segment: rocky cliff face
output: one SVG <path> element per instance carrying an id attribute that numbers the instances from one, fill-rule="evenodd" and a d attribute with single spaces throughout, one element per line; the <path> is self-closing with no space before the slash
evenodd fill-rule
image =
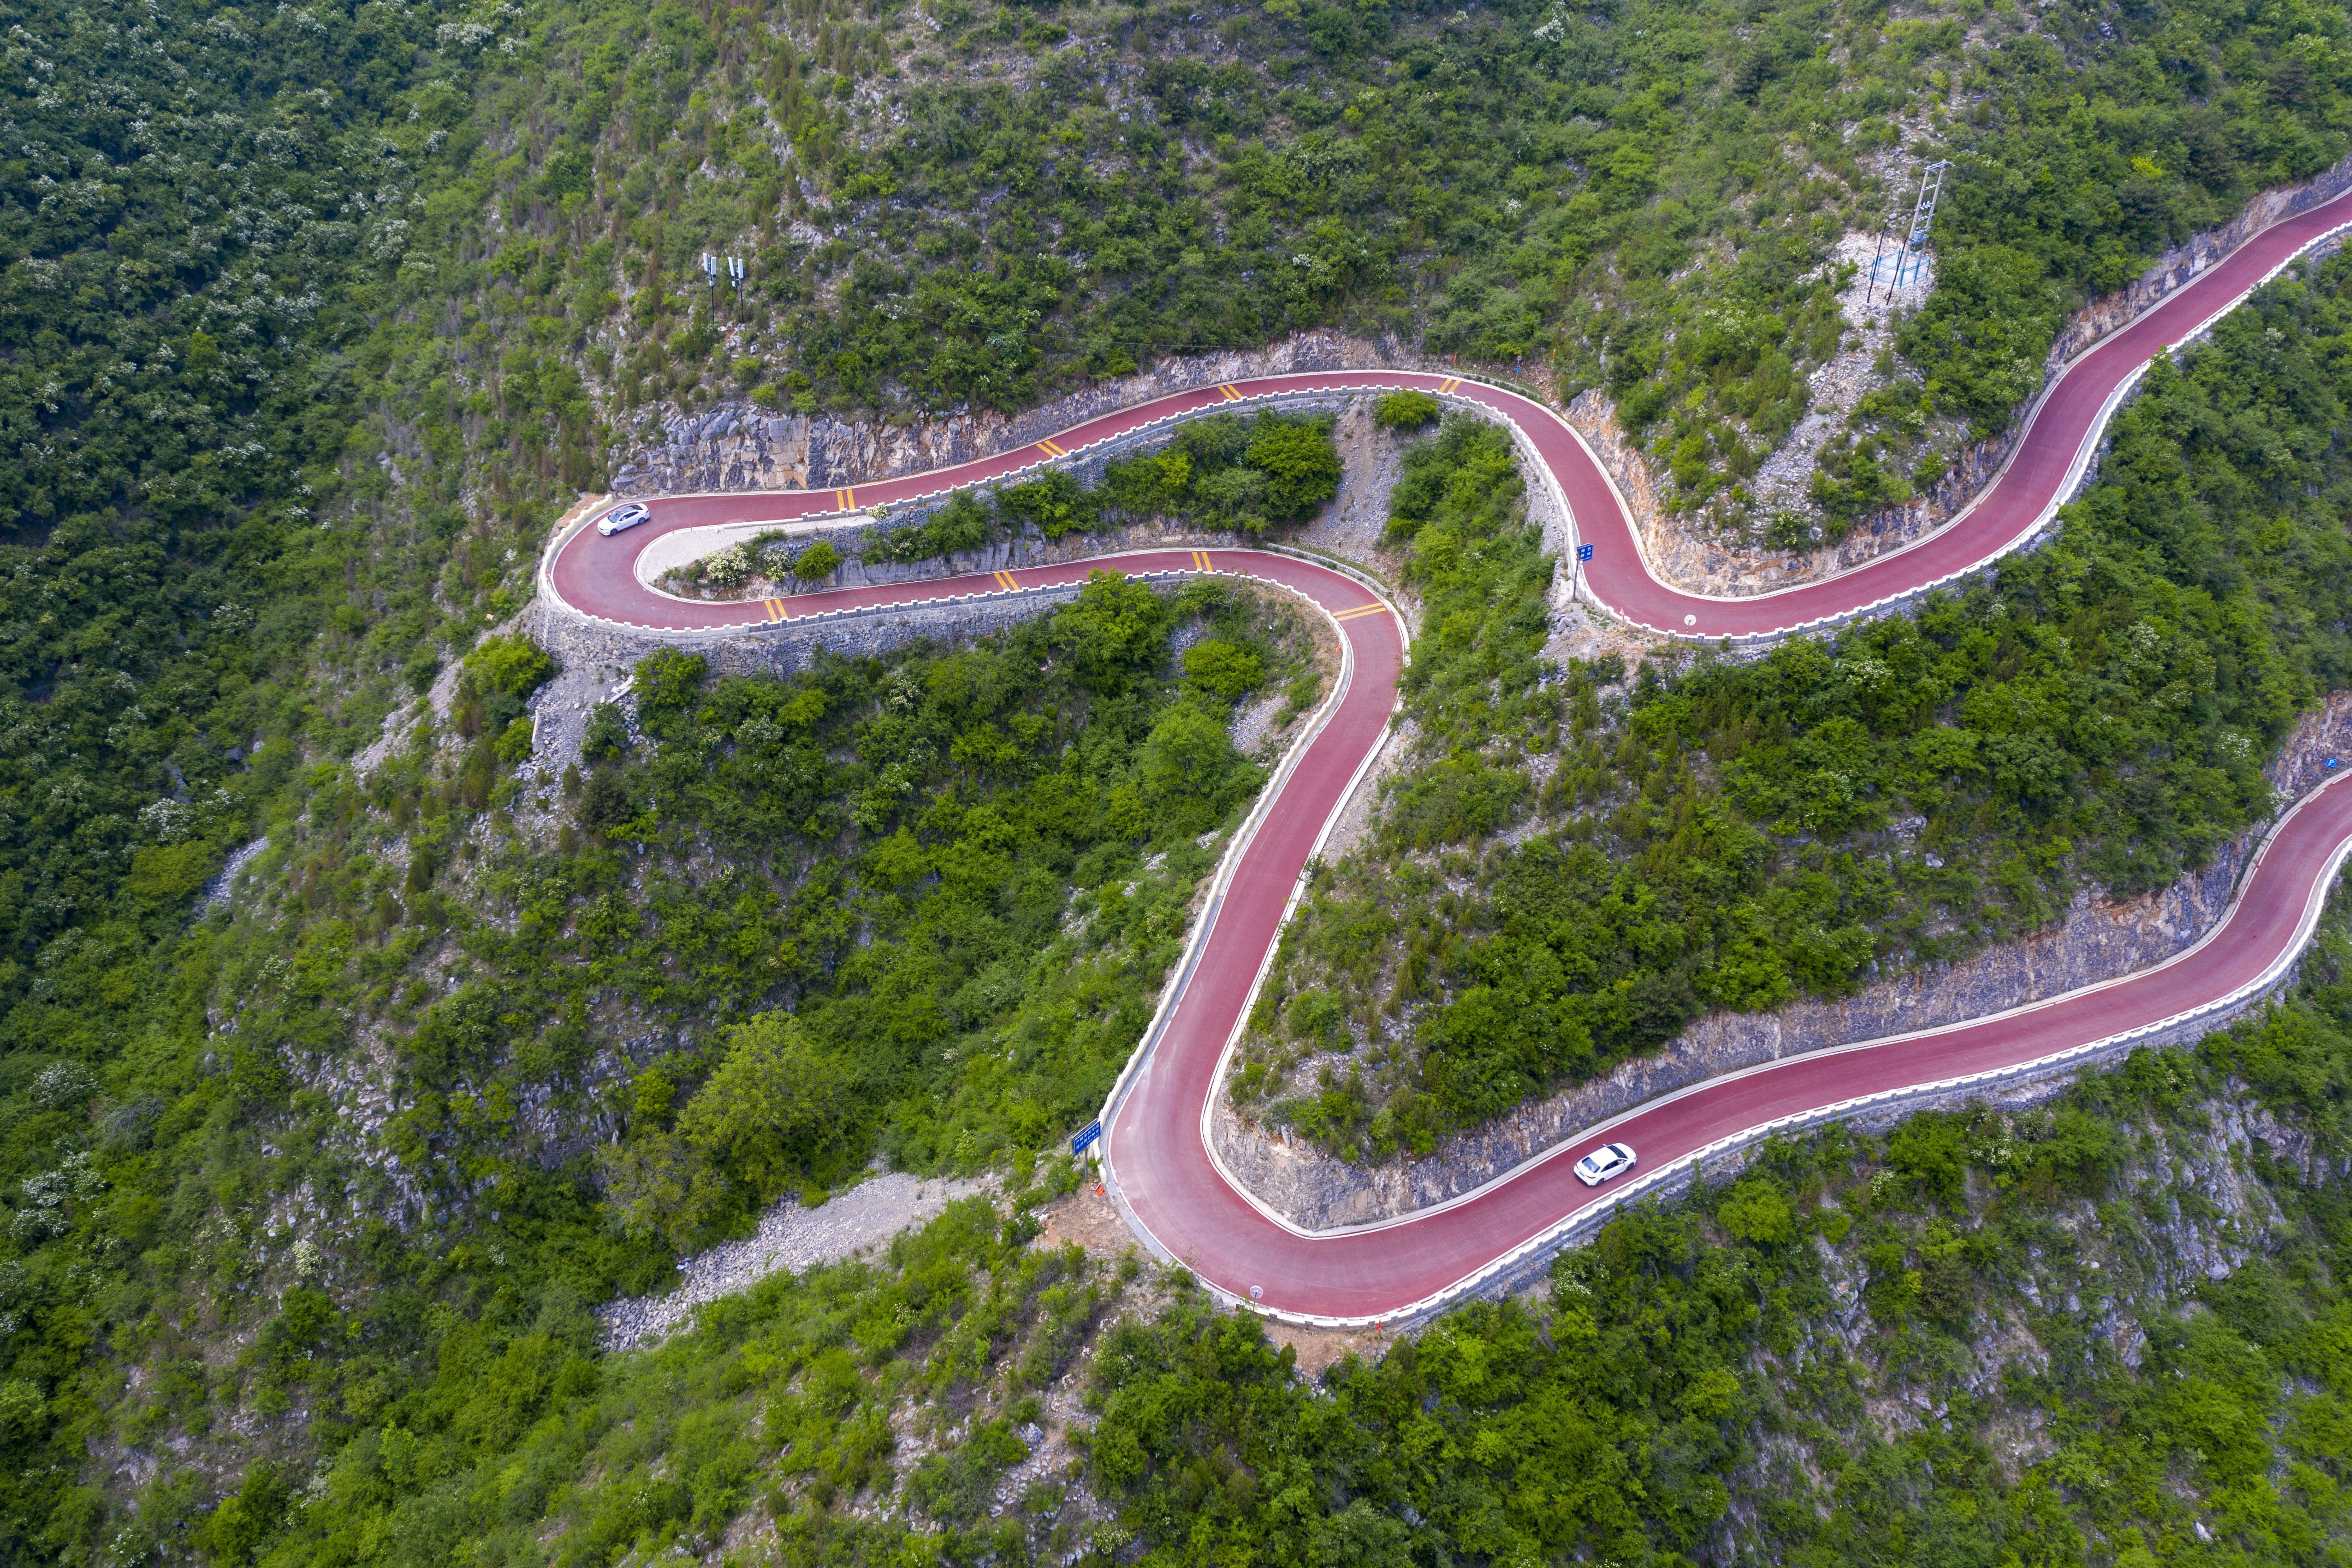
<path id="1" fill-rule="evenodd" d="M 629 457 L 614 475 L 614 489 L 624 495 L 827 488 L 930 470 L 1020 447 L 1093 417 L 1173 392 L 1212 384 L 1306 370 L 1375 368 L 1410 363 L 1412 356 L 1396 342 L 1374 343 L 1332 332 L 1310 332 L 1263 349 L 1170 357 L 1139 374 L 1099 383 L 1017 415 L 981 409 L 905 424 L 845 421 L 830 416 L 772 415 L 743 399 L 693 414 L 673 413 L 662 416 L 663 439 Z"/>
<path id="2" fill-rule="evenodd" d="M 2031 1205 L 2037 1232 L 1970 1286 L 1966 1323 L 1943 1325 L 1933 1358 L 1895 1355 L 1867 1300 L 1874 1277 L 1863 1225 L 1838 1246 L 1814 1237 L 1831 1304 L 1810 1319 L 1791 1352 L 1759 1354 L 1750 1370 L 1801 1408 L 1828 1363 L 1860 1399 L 1848 1406 L 1849 1435 L 1897 1444 L 1908 1434 L 1969 1432 L 1983 1443 L 2011 1485 L 2029 1467 L 2054 1457 L 2064 1438 L 2064 1419 L 2042 1400 L 2021 1395 L 2050 1371 L 2054 1354 L 2125 1377 L 2141 1368 L 2153 1326 L 2189 1307 L 2200 1290 L 2260 1260 L 2310 1248 L 2313 1214 L 2301 1194 L 2341 1186 L 2348 1163 L 2324 1152 L 2305 1128 L 2275 1116 L 2240 1092 L 2206 1099 L 2168 1125 L 2148 1121 L 2125 1129 L 2134 1151 L 2101 1195 Z M 1752 1529 L 1759 1500 L 1776 1494 L 1769 1479 L 1777 1464 L 1811 1462 L 1805 1438 L 1776 1437 L 1761 1447 L 1751 1472 L 1731 1479 L 1746 1499 L 1725 1521 L 1729 1536 Z M 1981 1226 L 1997 1194 L 1980 1175 L 1970 1182 L 1959 1225 Z"/>
<path id="3" fill-rule="evenodd" d="M 2257 833 L 2224 846 L 2206 869 L 2148 897 L 2118 902 L 2081 894 L 2057 927 L 1935 972 L 1898 973 L 1838 1000 L 1808 1000 L 1769 1015 L 1709 1014 L 1654 1055 L 1627 1061 L 1608 1076 L 1529 1105 L 1477 1131 L 1451 1140 L 1432 1156 L 1378 1164 L 1343 1162 L 1301 1140 L 1242 1121 L 1221 1089 L 1211 1129 L 1218 1156 L 1259 1199 L 1296 1224 L 1315 1229 L 1393 1217 L 1466 1193 L 1587 1127 L 1663 1093 L 1729 1071 L 1812 1051 L 1992 1014 L 2161 963 L 2196 942 L 2222 915 Z M 2352 758 L 2352 692 L 2305 720 L 2270 772 L 2284 802 L 2326 778 L 2328 756 Z"/>

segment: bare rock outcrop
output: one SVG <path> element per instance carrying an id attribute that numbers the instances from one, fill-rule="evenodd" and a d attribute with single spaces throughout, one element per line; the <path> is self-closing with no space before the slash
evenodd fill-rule
<path id="1" fill-rule="evenodd" d="M 846 421 L 831 416 L 776 414 L 734 400 L 693 414 L 671 413 L 661 416 L 662 439 L 625 462 L 614 475 L 614 489 L 622 495 L 836 487 L 930 470 L 1020 447 L 1088 419 L 1174 392 L 1212 384 L 1299 371 L 1377 368 L 1407 363 L 1411 356 L 1396 342 L 1376 343 L 1335 332 L 1315 331 L 1259 349 L 1168 357 L 1139 373 L 1092 384 L 1016 415 L 982 409 L 908 421 Z"/>

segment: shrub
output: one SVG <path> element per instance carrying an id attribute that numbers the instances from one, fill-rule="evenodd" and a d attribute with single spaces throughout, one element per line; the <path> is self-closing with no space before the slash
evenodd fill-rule
<path id="1" fill-rule="evenodd" d="M 629 747 L 629 737 L 625 722 L 617 705 L 610 702 L 598 703 L 591 711 L 583 733 L 582 754 L 584 760 L 593 763 L 616 757 Z"/>
<path id="2" fill-rule="evenodd" d="M 463 679 L 469 692 L 485 696 L 495 693 L 525 698 L 557 672 L 553 659 L 526 637 L 499 637 L 484 640 L 463 660 Z"/>
<path id="3" fill-rule="evenodd" d="M 1378 399 L 1373 415 L 1375 423 L 1384 428 L 1401 430 L 1419 428 L 1440 419 L 1444 406 L 1437 397 L 1425 392 L 1407 390 L 1388 394 Z"/>
<path id="4" fill-rule="evenodd" d="M 496 750 L 499 760 L 509 765 L 527 760 L 532 753 L 534 735 L 534 722 L 528 714 L 513 719 L 499 735 Z"/>
<path id="5" fill-rule="evenodd" d="M 659 647 L 647 654 L 638 664 L 633 675 L 632 686 L 642 727 L 657 739 L 669 739 L 698 698 L 707 670 L 707 662 L 700 655 L 688 655 L 672 647 Z"/>
<path id="6" fill-rule="evenodd" d="M 1216 415 L 1183 425 L 1161 452 L 1118 460 L 1108 466 L 1099 496 L 1119 511 L 1135 518 L 1179 514 L 1210 529 L 1257 534 L 1273 523 L 1302 520 L 1335 493 L 1343 469 L 1330 437 L 1330 418 L 1297 418 L 1265 410 L 1246 424 L 1233 415 Z"/>
<path id="7" fill-rule="evenodd" d="M 1282 423 L 1257 430 L 1247 449 L 1249 466 L 1267 475 L 1265 513 L 1274 521 L 1303 521 L 1336 494 L 1344 470 L 1330 435 L 1330 421 Z"/>
<path id="8" fill-rule="evenodd" d="M 970 490 L 959 490 L 924 523 L 889 532 L 872 541 L 862 554 L 865 562 L 879 563 L 907 563 L 940 558 L 982 548 L 994 532 L 989 511 Z"/>
<path id="9" fill-rule="evenodd" d="M 803 550 L 794 560 L 792 568 L 794 576 L 804 582 L 818 582 L 829 578 L 840 566 L 844 558 L 840 551 L 829 541 L 820 541 Z"/>
<path id="10" fill-rule="evenodd" d="M 1086 489 L 1076 478 L 1064 471 L 1051 470 L 1034 480 L 997 491 L 996 500 L 999 513 L 1053 540 L 1092 528 L 1099 516 L 1099 505 L 1095 492 Z"/>
<path id="11" fill-rule="evenodd" d="M 707 556 L 699 563 L 698 580 L 723 589 L 736 588 L 750 581 L 757 570 L 754 555 L 746 542 L 738 542 Z"/>
<path id="12" fill-rule="evenodd" d="M 1262 685 L 1265 678 L 1264 662 L 1255 651 L 1237 644 L 1213 639 L 1199 644 L 1187 650 L 1182 660 L 1186 684 L 1230 704 Z"/>

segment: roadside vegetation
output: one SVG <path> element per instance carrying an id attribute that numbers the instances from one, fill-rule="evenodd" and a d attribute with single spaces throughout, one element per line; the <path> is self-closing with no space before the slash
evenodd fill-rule
<path id="1" fill-rule="evenodd" d="M 1331 438 L 1331 416 L 1288 416 L 1267 408 L 1247 419 L 1224 414 L 1186 423 L 1156 450 L 1111 460 L 1099 484 L 1090 487 L 1060 469 L 982 493 L 959 491 L 917 523 L 895 525 L 865 543 L 856 560 L 877 565 L 944 563 L 999 542 L 1025 538 L 1058 542 L 1076 533 L 1165 519 L 1254 541 L 1309 520 L 1338 493 L 1343 466 Z M 715 596 L 751 596 L 779 586 L 821 586 L 847 558 L 829 541 L 799 547 L 780 530 L 721 548 L 666 575 L 667 587 Z"/>
<path id="2" fill-rule="evenodd" d="M 446 1320 L 418 1376 L 354 1426 L 309 1480 L 268 1468 L 186 1534 L 174 1533 L 169 1488 L 152 1489 L 119 1538 L 131 1551 L 185 1549 L 267 1564 L 487 1561 L 600 1564 L 721 1551 L 743 1563 L 1034 1562 L 1506 1563 L 1586 1555 L 1628 1563 L 1744 1560 L 1843 1565 L 1916 1542 L 1893 1561 L 2155 1563 L 2195 1551 L 2240 1562 L 2326 1563 L 2345 1539 L 2352 1401 L 2341 1214 L 2352 1046 L 2351 950 L 2332 921 L 2300 995 L 2191 1049 L 2140 1053 L 2036 1108 L 1927 1112 L 1875 1137 L 1837 1130 L 1766 1145 L 1745 1170 L 1675 1204 L 1638 1205 L 1517 1300 L 1474 1305 L 1310 1376 L 1247 1315 L 1220 1311 L 1182 1275 L 1034 1239 L 1081 1173 L 1056 1160 L 1005 1206 L 971 1199 L 873 1258 L 775 1279 L 704 1310 L 697 1327 L 656 1351 L 598 1357 L 591 1322 L 551 1292 L 510 1291 L 478 1322 Z M 323 1306 L 276 1319 L 263 1342 L 310 1345 L 279 1373 L 300 1394 L 351 1384 L 352 1322 Z"/>
<path id="3" fill-rule="evenodd" d="M 1893 969 L 1923 970 L 2052 922 L 2084 888 L 2124 898 L 2165 887 L 2272 812 L 2263 769 L 2300 714 L 2351 681 L 2352 469 L 2332 435 L 2352 403 L 2352 262 L 2337 257 L 2270 286 L 2178 362 L 2157 365 L 2116 422 L 2097 483 L 2065 513 L 2054 542 L 1919 608 L 1745 659 L 1709 652 L 1648 658 L 1633 679 L 1614 658 L 1548 675 L 1539 662 L 1549 569 L 1521 514 L 1509 443 L 1490 427 L 1454 423 L 1408 457 L 1392 510 L 1427 606 L 1407 690 L 1414 763 L 1391 786 L 1376 846 L 1322 871 L 1268 976 L 1233 1091 L 1238 1103 L 1347 1157 L 1431 1152 L 1442 1138 L 1659 1046 L 1706 1008 L 1767 1009 L 1800 994 L 1835 996 Z"/>

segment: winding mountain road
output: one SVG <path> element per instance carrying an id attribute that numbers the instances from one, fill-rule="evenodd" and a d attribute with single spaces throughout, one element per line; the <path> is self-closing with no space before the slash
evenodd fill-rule
<path id="1" fill-rule="evenodd" d="M 1233 405 L 1302 393 L 1416 388 L 1476 409 L 1517 432 L 1531 479 L 1550 489 L 1580 541 L 1593 547 L 1580 591 L 1609 615 L 1654 632 L 1693 638 L 1768 638 L 1849 618 L 1965 575 L 2035 537 L 2080 480 L 2107 418 L 2153 355 L 2193 336 L 2303 251 L 2352 225 L 2352 192 L 2277 223 L 2067 366 L 2032 411 L 2013 458 L 1970 507 L 1938 532 L 1835 577 L 1749 598 L 1693 595 L 1653 575 L 1621 500 L 1581 438 L 1545 405 L 1507 389 L 1423 372 L 1308 372 L 1182 392 L 1096 419 L 1032 446 L 948 469 L 830 491 L 656 497 L 649 521 L 608 539 L 582 523 L 552 542 L 540 574 L 543 600 L 557 611 L 611 626 L 706 637 L 821 615 L 1029 593 L 1079 582 L 1093 569 L 1157 575 L 1209 572 L 1247 576 L 1292 591 L 1329 616 L 1341 639 L 1344 675 L 1227 848 L 1205 910 L 1149 1031 L 1105 1109 L 1104 1172 L 1122 1210 L 1145 1241 L 1223 1294 L 1292 1321 L 1352 1326 L 1414 1318 L 1509 1273 L 1606 1209 L 1775 1128 L 1812 1123 L 2192 1030 L 2277 983 L 2301 951 L 2352 840 L 2352 788 L 2334 781 L 2306 796 L 2274 826 L 2223 921 L 2195 947 L 2158 967 L 1991 1017 L 1776 1062 L 1687 1088 L 1593 1128 L 1453 1202 L 1381 1224 L 1308 1233 L 1264 1207 L 1221 1166 L 1206 1133 L 1216 1082 L 1309 861 L 1375 756 L 1392 713 L 1407 645 L 1402 619 L 1365 578 L 1308 559 L 1244 549 L 1137 551 L 1078 562 L 725 604 L 682 600 L 649 586 L 654 563 L 688 558 L 679 531 L 803 523 L 1008 478 L 1138 431 Z M 1594 1191 L 1572 1179 L 1572 1161 L 1605 1140 L 1633 1143 L 1642 1159 L 1636 1174 Z"/>

